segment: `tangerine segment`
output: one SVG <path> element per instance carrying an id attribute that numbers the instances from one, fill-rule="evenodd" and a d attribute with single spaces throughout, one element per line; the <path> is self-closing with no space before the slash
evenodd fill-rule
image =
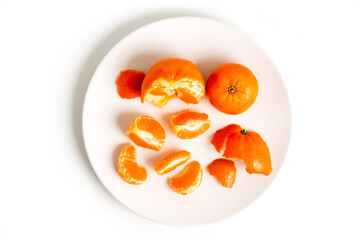
<path id="1" fill-rule="evenodd" d="M 231 124 L 219 130 L 217 130 L 212 138 L 211 142 L 212 144 L 215 148 L 217 152 L 222 153 L 223 149 L 224 150 L 227 139 L 230 134 L 236 132 L 240 132 L 242 129 L 239 125 L 235 124 Z"/>
<path id="2" fill-rule="evenodd" d="M 250 174 L 254 173 L 259 174 L 269 175 L 272 171 L 272 167 L 270 153 L 268 146 L 258 133 L 254 132 L 247 131 L 244 129 L 240 132 L 235 132 L 230 134 L 227 139 L 226 143 L 226 147 L 222 157 L 229 158 L 236 158 L 243 161 L 246 167 L 246 171 Z"/>
<path id="3" fill-rule="evenodd" d="M 144 115 L 136 118 L 132 123 L 130 127 L 127 132 L 127 136 L 137 145 L 146 148 L 158 151 L 164 146 L 166 136 L 165 131 L 161 124 L 153 118 L 149 116 Z"/>
<path id="4" fill-rule="evenodd" d="M 137 153 L 135 147 L 130 144 L 128 144 L 122 148 L 121 152 L 118 159 L 118 171 L 119 175 L 123 178 L 123 180 L 130 184 L 138 185 L 142 184 L 146 181 L 147 177 L 147 172 L 146 168 L 139 164 L 136 160 L 136 155 Z"/>
<path id="5" fill-rule="evenodd" d="M 234 184 L 236 177 L 236 171 L 235 164 L 233 161 L 225 159 L 216 159 L 209 164 L 207 168 L 210 174 L 211 175 L 218 179 L 218 180 L 221 184 L 223 186 L 227 188 L 232 188 Z"/>
<path id="6" fill-rule="evenodd" d="M 193 192 L 194 191 L 200 186 L 202 180 L 203 172 L 200 162 L 194 161 L 190 163 L 189 163 L 183 171 L 178 175 L 170 179 L 170 183 L 169 181 L 170 186 L 173 190 L 174 191 L 179 194 L 186 195 Z"/>
<path id="7" fill-rule="evenodd" d="M 158 175 L 162 175 L 174 170 L 181 165 L 187 162 L 191 157 L 191 153 L 185 150 L 179 150 L 181 151 L 174 152 L 168 155 L 162 159 L 157 162 L 154 167 L 154 168 Z"/>
<path id="8" fill-rule="evenodd" d="M 172 127 L 176 136 L 181 139 L 192 139 L 197 137 L 202 134 L 209 129 L 210 125 L 210 121 L 209 116 L 205 113 L 200 113 L 195 111 L 187 110 L 185 111 L 180 113 L 176 115 L 172 115 L 170 120 L 171 122 Z"/>
<path id="9" fill-rule="evenodd" d="M 150 102 L 160 108 L 167 104 L 168 101 L 177 96 L 183 101 L 188 104 L 198 104 L 203 98 L 205 94 L 205 82 L 201 73 L 195 64 L 185 59 L 173 58 L 166 58 L 154 64 L 145 76 L 144 80 L 141 87 L 141 99 L 142 103 L 146 101 Z"/>
<path id="10" fill-rule="evenodd" d="M 130 99 L 141 97 L 141 87 L 145 74 L 142 72 L 134 70 L 126 70 L 121 72 L 117 80 L 118 92 L 118 93 L 121 98 Z"/>
<path id="11" fill-rule="evenodd" d="M 222 113 L 230 114 L 234 115 L 239 114 L 247 110 L 256 100 L 258 92 L 258 83 L 256 78 L 252 72 L 249 69 L 242 65 L 233 63 L 227 63 L 229 64 L 224 64 L 215 69 L 211 74 L 207 82 L 207 92 L 208 98 L 212 106 Z"/>

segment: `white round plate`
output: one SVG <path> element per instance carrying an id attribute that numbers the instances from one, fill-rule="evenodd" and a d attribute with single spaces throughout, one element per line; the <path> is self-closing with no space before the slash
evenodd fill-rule
<path id="1" fill-rule="evenodd" d="M 83 135 L 86 148 L 90 161 L 98 177 L 111 194 L 125 206 L 141 216 L 160 223 L 178 226 L 195 226 L 213 222 L 225 218 L 242 210 L 255 200 L 265 191 L 277 174 L 284 160 L 289 143 L 291 119 L 288 96 L 282 80 L 275 66 L 261 48 L 250 38 L 240 30 L 215 20 L 196 17 L 177 17 L 163 20 L 149 24 L 133 32 L 123 39 L 107 54 L 98 67 L 91 81 L 86 94 L 83 112 Z M 139 98 L 130 100 L 122 99 L 117 94 L 116 78 L 121 70 L 132 69 L 147 72 L 154 63 L 167 57 L 176 57 L 190 60 L 198 66 L 206 80 L 209 76 L 212 70 L 224 63 L 239 63 L 246 66 L 253 71 L 259 82 L 259 93 L 256 101 L 245 113 L 233 116 L 220 113 L 210 105 L 206 95 L 200 105 L 188 105 L 176 98 L 171 100 L 161 109 L 147 102 L 142 105 Z M 207 172 L 206 167 L 213 160 L 221 157 L 210 144 L 210 139 L 216 130 L 232 123 L 238 124 L 244 128 L 258 132 L 268 144 L 272 159 L 273 172 L 268 176 L 254 174 L 249 175 L 240 161 L 235 160 L 237 171 L 236 181 L 232 189 L 223 188 L 216 179 Z M 150 115 L 159 121 L 166 129 L 166 143 L 164 148 L 158 152 L 135 146 L 138 152 L 138 161 L 148 169 L 148 178 L 144 184 L 137 186 L 128 184 L 117 174 L 117 160 L 121 147 L 131 142 L 126 135 L 126 131 L 134 119 L 142 115 Z M 154 163 L 173 151 L 183 149 L 192 152 L 192 160 L 198 160 L 202 165 L 204 173 L 201 185 L 195 192 L 185 196 L 177 194 L 168 186 L 169 178 L 181 172 L 185 165 L 166 175 L 158 176 L 153 169 Z M 206 133 L 192 140 L 180 140 L 175 137 L 169 121 L 171 115 L 187 109 L 191 109 L 209 114 L 212 126 Z"/>

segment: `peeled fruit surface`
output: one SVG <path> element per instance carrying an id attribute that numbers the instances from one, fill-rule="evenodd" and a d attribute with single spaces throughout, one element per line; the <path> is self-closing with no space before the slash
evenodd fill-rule
<path id="1" fill-rule="evenodd" d="M 200 185 L 202 180 L 203 172 L 200 162 L 194 161 L 190 163 L 189 163 L 182 172 L 178 175 L 170 179 L 170 183 L 169 181 L 170 186 L 173 190 L 174 191 L 179 194 L 186 195 L 195 191 Z"/>
<path id="2" fill-rule="evenodd" d="M 137 185 L 143 184 L 146 181 L 147 177 L 147 172 L 146 168 L 139 164 L 136 159 L 136 155 L 137 153 L 135 147 L 130 144 L 128 144 L 122 148 L 121 152 L 118 159 L 118 172 L 120 176 L 121 176 L 123 180 L 130 184 Z"/>
<path id="3" fill-rule="evenodd" d="M 191 153 L 185 150 L 181 150 L 172 153 L 160 160 L 155 164 L 154 168 L 158 175 L 163 175 L 174 170 L 188 161 L 191 157 Z"/>
<path id="4" fill-rule="evenodd" d="M 201 73 L 195 64 L 187 60 L 178 58 L 166 58 L 154 64 L 146 74 L 141 87 L 141 102 L 147 101 L 161 108 L 168 103 L 167 102 L 173 98 L 177 97 L 188 104 L 198 104 L 203 98 L 205 94 L 205 82 Z"/>
<path id="5" fill-rule="evenodd" d="M 130 127 L 127 132 L 127 136 L 138 146 L 158 151 L 164 146 L 165 142 L 166 134 L 164 129 L 160 123 L 153 118 L 149 116 L 144 115 L 136 118 L 132 123 Z"/>
<path id="6" fill-rule="evenodd" d="M 205 113 L 200 113 L 195 111 L 187 110 L 175 115 L 172 115 L 170 121 L 171 121 L 171 125 L 173 129 L 176 136 L 181 139 L 192 139 L 197 137 L 205 132 L 209 129 L 210 125 L 210 121 L 209 116 Z"/>

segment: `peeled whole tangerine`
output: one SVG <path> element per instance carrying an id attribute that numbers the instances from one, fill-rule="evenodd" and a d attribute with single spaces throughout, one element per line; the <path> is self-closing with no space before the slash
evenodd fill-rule
<path id="1" fill-rule="evenodd" d="M 167 102 L 173 98 L 177 97 L 188 104 L 198 104 L 203 98 L 205 94 L 205 81 L 200 71 L 195 64 L 187 60 L 178 58 L 166 58 L 154 64 L 146 74 L 141 87 L 141 102 L 147 101 L 161 108 L 168 103 Z"/>

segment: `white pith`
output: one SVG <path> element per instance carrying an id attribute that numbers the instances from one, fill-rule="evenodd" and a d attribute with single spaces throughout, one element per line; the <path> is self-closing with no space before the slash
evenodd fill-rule
<path id="1" fill-rule="evenodd" d="M 153 134 L 149 132 L 137 129 L 139 130 L 136 131 L 136 135 L 144 141 L 151 145 L 157 147 L 155 148 L 160 149 L 162 148 L 162 143 L 165 141 L 159 141 L 159 140 L 155 138 Z"/>
<path id="2" fill-rule="evenodd" d="M 118 171 L 121 171 L 124 176 L 125 178 L 126 176 L 126 181 L 132 183 L 140 184 L 145 182 L 145 180 L 137 180 L 131 177 L 131 174 L 127 174 L 127 169 L 123 167 L 123 162 L 126 161 L 131 161 L 137 164 L 137 166 L 142 167 L 137 161 L 136 159 L 130 158 L 125 156 L 122 152 L 119 158 L 120 163 L 118 167 L 119 167 Z"/>
<path id="3" fill-rule="evenodd" d="M 183 158 L 179 158 L 172 161 L 162 170 L 157 172 L 159 173 L 157 174 L 161 174 L 171 168 L 175 166 L 179 163 L 188 159 L 190 158 L 188 157 L 181 157 Z"/>
<path id="4" fill-rule="evenodd" d="M 181 125 L 175 125 L 175 127 L 174 127 L 176 132 L 180 131 L 181 130 L 185 130 L 183 129 L 194 132 L 195 131 L 201 128 L 203 124 L 207 123 L 211 123 L 210 122 L 208 119 L 206 122 L 204 122 L 201 120 L 190 120 L 185 123 L 187 124 Z"/>
<path id="5" fill-rule="evenodd" d="M 160 108 L 164 106 L 170 99 L 168 99 L 168 96 L 156 96 L 149 93 L 145 96 L 145 101 L 147 101 L 155 105 Z"/>
<path id="6" fill-rule="evenodd" d="M 187 79 L 182 79 L 176 82 L 172 81 L 174 80 L 168 80 L 163 79 L 156 81 L 156 82 L 152 88 L 152 89 L 161 88 L 165 88 L 164 91 L 168 94 L 166 95 L 154 95 L 150 93 L 151 91 L 145 95 L 145 100 L 161 108 L 162 107 L 170 100 L 169 97 L 170 96 L 177 94 L 181 94 L 182 93 L 176 90 L 179 88 L 184 88 L 188 90 L 191 94 L 191 95 L 195 97 L 198 102 L 200 102 L 200 101 L 204 95 L 205 90 L 201 84 L 197 81 L 195 81 Z"/>
<path id="7" fill-rule="evenodd" d="M 182 79 L 177 83 L 175 88 L 185 88 L 192 93 L 191 95 L 195 97 L 198 101 L 199 100 L 204 96 L 204 91 L 203 87 L 198 81 L 194 81 L 186 79 Z"/>

